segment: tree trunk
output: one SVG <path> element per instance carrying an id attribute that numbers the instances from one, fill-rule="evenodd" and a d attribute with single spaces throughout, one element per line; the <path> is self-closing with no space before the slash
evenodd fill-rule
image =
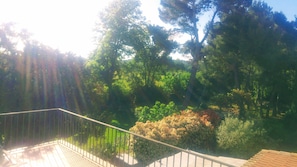
<path id="1" fill-rule="evenodd" d="M 258 90 L 258 99 L 256 103 L 258 102 L 260 105 L 260 110 L 259 108 L 260 112 L 260 117 L 263 118 L 264 118 L 263 107 L 263 100 L 262 91 L 259 87 Z"/>
<path id="2" fill-rule="evenodd" d="M 198 61 L 196 57 L 196 60 L 193 60 L 191 72 L 189 81 L 187 87 L 185 97 L 185 99 L 183 104 L 186 108 L 189 105 L 191 98 L 193 94 L 193 89 L 196 77 L 196 75 L 198 68 Z"/>
<path id="3" fill-rule="evenodd" d="M 199 41 L 199 36 L 198 32 L 197 21 L 196 17 L 193 17 L 193 20 L 191 20 L 193 24 L 193 36 L 192 41 L 195 46 L 192 48 L 191 53 L 191 54 L 193 58 L 191 72 L 189 81 L 187 87 L 185 97 L 185 99 L 183 104 L 186 108 L 189 104 L 191 99 L 191 97 L 193 94 L 193 88 L 195 83 L 197 70 L 198 70 L 198 61 L 202 58 L 201 53 L 202 46 L 204 42 L 207 38 L 213 26 L 215 17 L 218 12 L 218 10 L 215 10 L 209 24 L 209 26 L 204 34 L 204 35 L 200 42 Z"/>
<path id="4" fill-rule="evenodd" d="M 269 118 L 270 108 L 268 103 L 266 107 L 266 112 L 265 117 L 268 118 Z"/>
<path id="5" fill-rule="evenodd" d="M 275 93 L 273 105 L 273 113 L 272 114 L 274 117 L 278 115 L 279 114 L 278 107 L 278 95 L 279 94 Z"/>
<path id="6" fill-rule="evenodd" d="M 238 73 L 239 70 L 238 67 L 236 63 L 234 63 L 233 66 L 234 70 L 233 68 L 234 76 L 234 84 L 235 88 L 239 89 L 239 79 L 238 75 L 239 71 Z"/>

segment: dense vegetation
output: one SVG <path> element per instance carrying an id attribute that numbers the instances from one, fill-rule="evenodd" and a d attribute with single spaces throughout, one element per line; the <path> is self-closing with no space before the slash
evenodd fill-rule
<path id="1" fill-rule="evenodd" d="M 209 134 L 216 140 L 211 147 L 211 151 L 246 158 L 263 148 L 291 151 L 297 151 L 297 71 L 297 18 L 293 21 L 289 21 L 284 14 L 272 11 L 266 3 L 249 0 L 205 0 L 201 1 L 191 0 L 161 0 L 160 9 L 160 17 L 164 22 L 172 25 L 172 29 L 148 24 L 139 9 L 140 4 L 139 0 L 114 0 L 100 16 L 96 29 L 98 33 L 98 47 L 87 59 L 76 56 L 72 53 L 62 53 L 31 39 L 26 31 L 19 32 L 15 30 L 13 24 L 0 25 L 0 112 L 60 107 L 74 111 L 127 129 L 133 126 L 138 119 L 136 126 L 147 126 L 146 121 L 161 122 L 178 115 L 179 111 L 189 108 L 195 111 L 210 109 L 220 116 L 222 122 L 218 125 L 210 125 L 215 130 Z M 203 37 L 199 37 L 199 30 L 200 17 L 205 11 L 214 13 L 205 29 Z M 186 61 L 171 59 L 170 54 L 175 52 L 192 57 Z M 180 45 L 177 37 L 182 34 L 189 37 L 188 41 Z M 196 139 L 197 133 L 191 136 Z M 166 141 L 171 139 L 161 139 Z"/>

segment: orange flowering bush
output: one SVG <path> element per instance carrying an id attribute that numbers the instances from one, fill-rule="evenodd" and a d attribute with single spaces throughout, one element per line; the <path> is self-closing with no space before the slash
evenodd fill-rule
<path id="1" fill-rule="evenodd" d="M 133 132 L 142 135 L 142 136 L 160 141 L 173 145 L 192 150 L 212 149 L 215 144 L 215 132 L 214 127 L 208 119 L 208 117 L 200 113 L 194 112 L 190 110 L 187 110 L 165 117 L 161 120 L 156 122 L 152 122 L 148 121 L 144 123 L 142 122 L 137 122 L 135 126 L 129 130 Z M 153 161 L 168 155 L 172 154 L 172 150 L 158 144 L 157 144 L 143 140 L 142 138 L 137 137 L 133 139 L 133 148 L 137 159 L 141 162 L 147 164 Z"/>
<path id="2" fill-rule="evenodd" d="M 209 109 L 205 110 L 204 110 L 199 113 L 199 114 L 204 121 L 208 121 L 212 123 L 212 125 L 216 127 L 220 125 L 221 121 L 221 117 L 213 110 Z"/>

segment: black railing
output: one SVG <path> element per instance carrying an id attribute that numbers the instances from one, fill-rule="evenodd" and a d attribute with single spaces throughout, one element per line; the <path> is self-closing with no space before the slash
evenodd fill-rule
<path id="1" fill-rule="evenodd" d="M 208 166 L 231 167 L 234 165 L 227 164 L 198 153 L 176 147 L 159 141 L 153 140 L 114 126 L 62 109 L 58 108 L 54 109 L 50 109 L 27 111 L 4 113 L 0 114 L 0 142 L 7 151 L 15 148 L 26 147 L 52 141 L 56 142 L 83 156 L 85 158 L 101 166 L 145 166 L 188 167 Z M 146 148 L 142 143 L 145 143 Z"/>

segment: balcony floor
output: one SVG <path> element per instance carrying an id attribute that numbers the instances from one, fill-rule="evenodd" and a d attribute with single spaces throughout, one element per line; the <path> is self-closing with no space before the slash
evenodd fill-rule
<path id="1" fill-rule="evenodd" d="M 62 167 L 80 167 L 85 166 L 92 167 L 96 167 L 101 166 L 90 161 L 78 154 L 71 150 L 56 142 L 49 142 L 31 147 L 27 147 L 10 150 L 6 151 L 10 161 L 7 160 L 0 165 L 0 166 L 7 167 Z"/>
<path id="2" fill-rule="evenodd" d="M 137 163 L 137 161 L 130 156 L 125 154 L 122 154 L 115 159 L 112 164 L 93 155 L 63 140 L 56 140 L 58 141 L 49 142 L 33 146 L 34 147 L 27 147 L 9 150 L 6 153 L 11 161 L 6 160 L 6 161 L 2 163 L 0 161 L 0 167 L 80 167 L 84 166 L 89 167 L 113 167 L 117 166 L 126 167 L 141 167 Z M 182 166 L 186 164 L 190 167 L 194 166 L 215 167 L 222 167 L 218 164 L 212 164 L 211 161 L 205 160 L 204 162 L 202 158 L 196 158 L 187 154 L 183 152 L 181 152 L 171 156 L 159 160 L 154 163 L 150 164 L 149 167 L 178 167 Z M 225 162 L 240 167 L 246 160 L 237 159 L 233 158 L 221 157 L 207 156 L 210 158 Z M 93 161 L 88 160 L 92 159 Z"/>

